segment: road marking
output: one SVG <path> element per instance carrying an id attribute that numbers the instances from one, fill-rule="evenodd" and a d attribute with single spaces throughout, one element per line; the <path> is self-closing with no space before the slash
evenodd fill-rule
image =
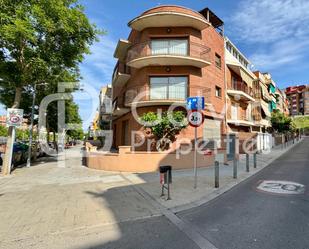
<path id="1" fill-rule="evenodd" d="M 303 194 L 305 190 L 305 186 L 301 184 L 294 182 L 288 181 L 268 180 L 264 180 L 266 181 L 262 181 L 257 187 L 257 189 L 262 191 L 267 192 L 278 194 Z"/>

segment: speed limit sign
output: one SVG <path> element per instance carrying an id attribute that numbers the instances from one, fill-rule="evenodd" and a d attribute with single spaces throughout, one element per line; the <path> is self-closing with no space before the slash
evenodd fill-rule
<path id="1" fill-rule="evenodd" d="M 194 127 L 198 127 L 203 124 L 204 120 L 204 116 L 202 112 L 200 111 L 195 110 L 188 113 L 188 121 L 190 125 Z"/>

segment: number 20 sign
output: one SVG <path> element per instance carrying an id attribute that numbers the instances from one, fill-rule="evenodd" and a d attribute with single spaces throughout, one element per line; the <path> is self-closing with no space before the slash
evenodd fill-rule
<path id="1" fill-rule="evenodd" d="M 203 124 L 204 120 L 204 116 L 202 112 L 200 111 L 194 110 L 189 112 L 187 118 L 188 116 L 188 121 L 190 125 L 194 127 L 198 127 Z"/>

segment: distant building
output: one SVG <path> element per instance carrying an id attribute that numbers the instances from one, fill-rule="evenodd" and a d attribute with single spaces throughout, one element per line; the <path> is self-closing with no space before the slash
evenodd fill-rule
<path id="1" fill-rule="evenodd" d="M 300 85 L 298 86 L 291 86 L 286 88 L 285 91 L 289 104 L 289 108 L 290 114 L 291 116 L 300 115 L 309 115 L 309 85 Z"/>

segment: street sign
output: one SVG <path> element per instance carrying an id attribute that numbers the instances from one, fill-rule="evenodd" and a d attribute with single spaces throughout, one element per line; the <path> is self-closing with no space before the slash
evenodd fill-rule
<path id="1" fill-rule="evenodd" d="M 198 96 L 194 97 L 188 97 L 187 100 L 187 110 L 203 110 L 205 107 L 205 102 L 204 97 Z"/>
<path id="2" fill-rule="evenodd" d="M 23 121 L 23 109 L 8 108 L 7 111 L 6 125 L 9 127 L 10 126 L 18 127 L 22 125 Z"/>
<path id="3" fill-rule="evenodd" d="M 192 111 L 188 113 L 188 121 L 191 126 L 195 127 L 199 127 L 204 121 L 204 116 L 202 112 L 200 111 Z"/>

